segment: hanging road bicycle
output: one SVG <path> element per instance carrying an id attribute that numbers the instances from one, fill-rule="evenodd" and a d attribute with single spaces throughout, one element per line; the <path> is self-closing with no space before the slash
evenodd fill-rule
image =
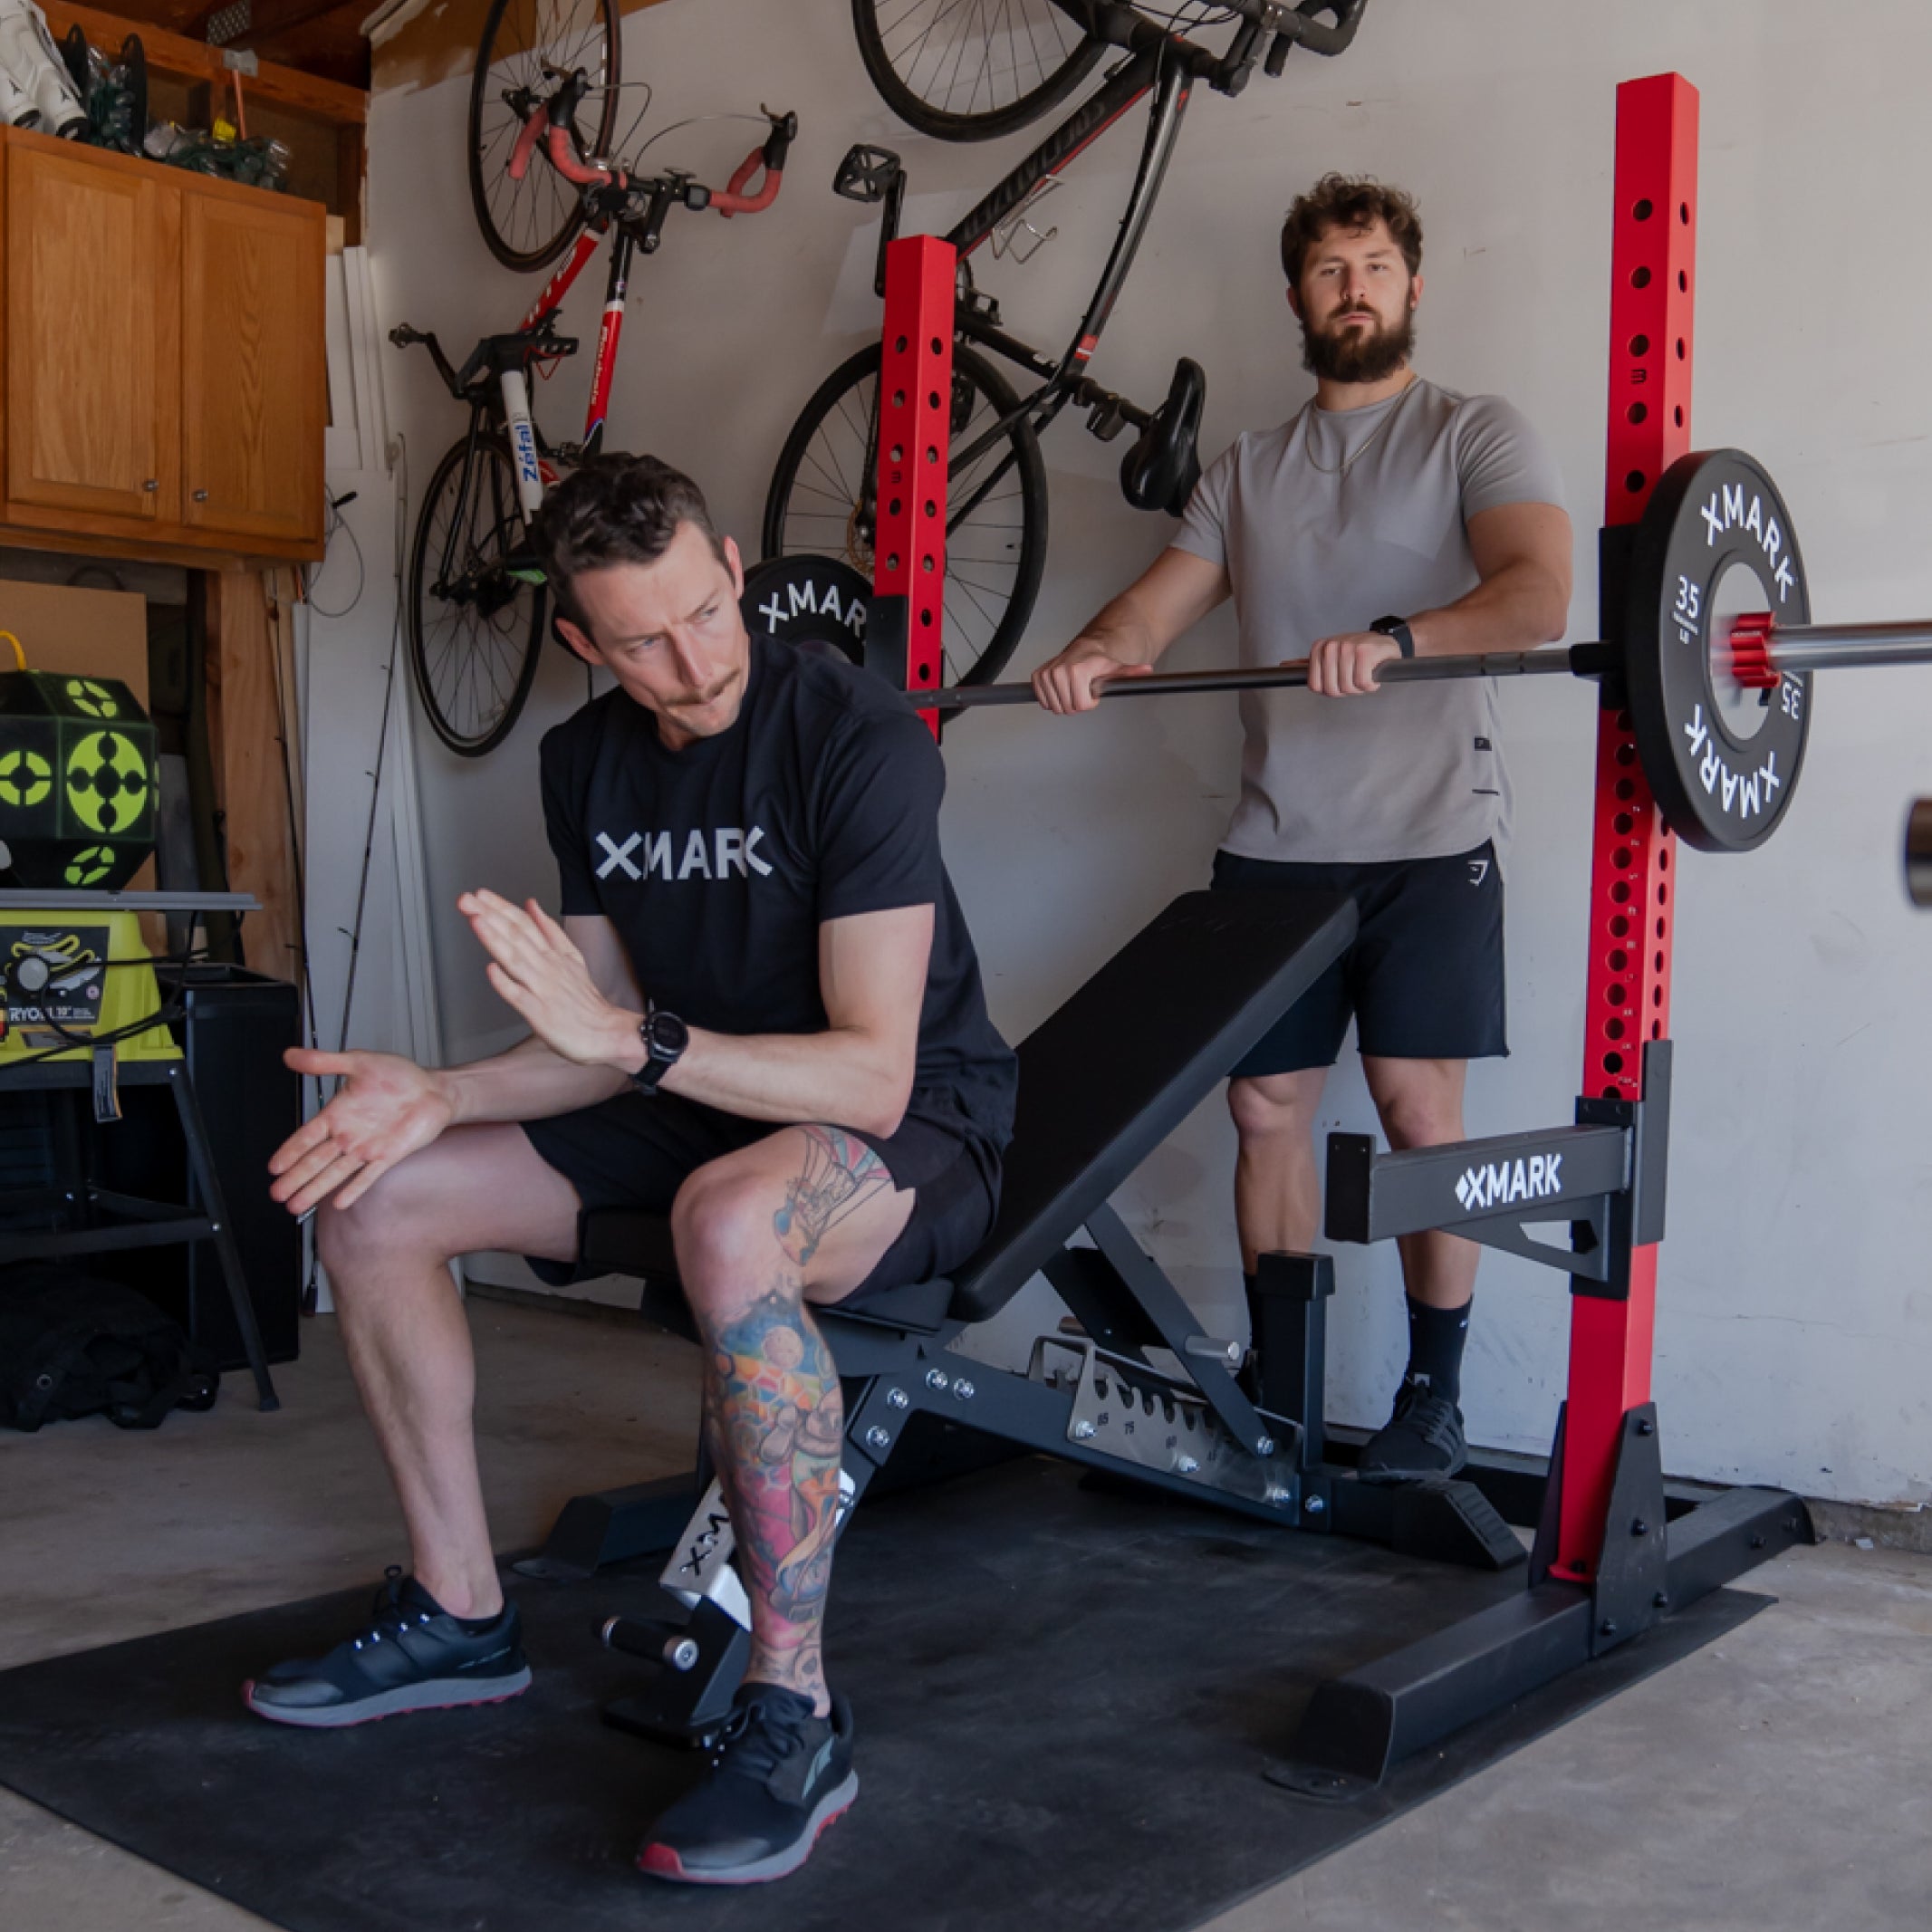
<path id="1" fill-rule="evenodd" d="M 1125 55 L 1097 88 L 946 235 L 959 254 L 947 523 L 944 683 L 977 684 L 995 679 L 1016 647 L 1038 592 L 1047 546 L 1047 493 L 1037 437 L 1069 405 L 1088 410 L 1087 428 L 1104 442 L 1131 425 L 1139 434 L 1120 466 L 1122 490 L 1132 506 L 1178 514 L 1199 472 L 1196 441 L 1206 382 L 1198 365 L 1180 358 L 1166 400 L 1149 411 L 1096 383 L 1086 370 L 1136 255 L 1197 81 L 1233 96 L 1257 67 L 1275 77 L 1296 45 L 1331 56 L 1351 43 L 1367 0 L 1245 0 L 1182 10 L 1193 26 L 1235 23 L 1227 48 L 1215 53 L 1175 31 L 1177 17 L 1106 0 L 852 0 L 861 51 L 888 102 L 925 131 L 963 140 L 1006 132 L 1065 97 L 1110 46 Z M 1149 100 L 1147 132 L 1130 197 L 1098 284 L 1066 350 L 1053 359 L 1004 332 L 997 302 L 974 287 L 971 257 L 982 245 L 1024 259 L 1042 240 L 1026 217 L 1068 163 L 1143 98 Z M 831 554 L 872 576 L 879 346 L 854 353 L 820 385 L 786 438 L 766 499 L 762 543 L 766 559 L 803 553 Z M 897 235 L 906 175 L 891 150 L 860 145 L 842 160 L 833 187 L 850 199 L 884 205 L 877 288 L 882 296 L 885 247 Z M 1019 395 L 993 358 L 1015 365 L 1033 385 Z"/>
<path id="2" fill-rule="evenodd" d="M 724 190 L 713 190 L 678 169 L 647 178 L 584 155 L 576 124 L 591 82 L 586 71 L 543 70 L 548 93 L 528 95 L 523 129 L 502 166 L 513 181 L 553 176 L 572 185 L 578 202 L 562 235 L 580 226 L 573 249 L 514 332 L 483 337 L 460 367 L 453 366 L 433 336 L 404 324 L 389 332 L 393 343 L 426 345 L 447 388 L 470 409 L 468 428 L 437 464 L 422 499 L 409 565 L 408 645 L 414 684 L 437 736 L 455 753 L 482 756 L 508 735 L 528 696 L 542 648 L 545 599 L 542 568 L 528 546 L 528 526 L 558 472 L 595 456 L 602 442 L 633 255 L 656 252 L 668 212 L 677 206 L 729 215 L 762 211 L 776 198 L 797 117 L 766 112 L 767 138 L 745 159 Z M 557 333 L 557 310 L 607 233 L 611 242 L 608 279 L 582 437 L 575 444 L 548 442 L 532 417 L 528 376 L 575 352 L 578 342 Z M 505 2 L 498 0 L 479 60 L 479 74 Z"/>

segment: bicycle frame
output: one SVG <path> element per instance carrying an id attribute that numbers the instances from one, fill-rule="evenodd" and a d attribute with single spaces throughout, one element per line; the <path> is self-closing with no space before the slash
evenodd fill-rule
<path id="1" fill-rule="evenodd" d="M 1216 54 L 1117 0 L 1053 0 L 1089 36 L 1124 49 L 1129 55 L 945 236 L 966 264 L 1035 193 L 1150 93 L 1153 97 L 1135 180 L 1110 254 L 1072 341 L 1056 360 L 1007 333 L 971 288 L 969 268 L 954 312 L 956 332 L 1038 379 L 1038 386 L 952 460 L 963 470 L 1024 419 L 1037 435 L 1068 405 L 1094 408 L 1111 433 L 1121 421 L 1145 431 L 1154 416 L 1092 380 L 1085 372 L 1138 254 L 1167 172 L 1194 85 L 1203 78 L 1217 91 L 1239 93 L 1266 41 L 1265 70 L 1277 75 L 1293 44 L 1308 44 L 1327 54 L 1341 52 L 1352 39 L 1367 0 L 1342 0 L 1334 28 L 1322 28 L 1293 5 L 1258 6 L 1245 18 L 1226 53 Z M 895 235 L 903 178 L 890 187 L 879 261 L 881 295 L 885 242 Z M 1004 475 L 1005 463 L 995 468 L 949 523 L 967 515 Z"/>
<path id="2" fill-rule="evenodd" d="M 457 502 L 469 504 L 479 437 L 500 419 L 511 448 L 524 536 L 555 478 L 554 459 L 578 463 L 596 456 L 603 440 L 634 256 L 657 251 L 669 209 L 680 203 L 696 210 L 712 208 L 723 216 L 762 211 L 776 199 L 788 149 L 796 133 L 796 116 L 769 114 L 773 132 L 736 168 L 726 189 L 714 191 L 678 171 L 643 180 L 584 159 L 577 149 L 571 115 L 570 82 L 553 103 L 541 104 L 530 117 L 508 168 L 519 177 L 540 149 L 553 168 L 583 193 L 591 221 L 512 334 L 485 338 L 460 370 L 452 370 L 433 337 L 420 337 L 413 330 L 392 331 L 392 341 L 425 341 L 446 383 L 472 409 Z M 553 319 L 608 230 L 612 244 L 582 437 L 576 446 L 548 446 L 530 409 L 529 368 L 575 351 L 576 341 L 553 334 Z M 462 520 L 452 517 L 434 580 L 438 595 L 447 594 Z M 756 193 L 745 193 L 749 179 L 762 169 L 764 178 Z"/>

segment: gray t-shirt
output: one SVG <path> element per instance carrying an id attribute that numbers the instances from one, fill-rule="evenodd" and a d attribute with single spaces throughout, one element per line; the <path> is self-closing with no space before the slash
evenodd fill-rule
<path id="1" fill-rule="evenodd" d="M 1366 628 L 1382 613 L 1406 615 L 1454 603 L 1479 583 L 1465 528 L 1470 515 L 1513 502 L 1562 503 L 1560 472 L 1544 444 L 1518 409 L 1496 396 L 1467 398 L 1418 378 L 1393 399 L 1353 411 L 1328 412 L 1309 404 L 1284 426 L 1243 435 L 1202 475 L 1173 544 L 1226 568 L 1233 585 L 1242 663 L 1257 667 L 1304 657 L 1317 638 Z M 1239 700 L 1245 737 L 1241 796 L 1223 846 L 1232 853 L 1276 861 L 1364 862 L 1459 854 L 1508 835 L 1511 789 L 1498 739 L 1495 680 L 1469 679 L 1388 688 L 1370 696 L 1334 701 L 1295 690 L 1243 692 Z"/>

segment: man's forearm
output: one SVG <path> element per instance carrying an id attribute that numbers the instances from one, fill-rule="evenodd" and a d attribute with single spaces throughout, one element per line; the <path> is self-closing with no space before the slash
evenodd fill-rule
<path id="1" fill-rule="evenodd" d="M 1162 639 L 1129 591 L 1112 600 L 1084 628 L 1078 640 L 1098 644 L 1116 662 L 1125 667 L 1151 665 L 1157 661 L 1168 640 Z"/>
<path id="2" fill-rule="evenodd" d="M 910 1056 L 891 1043 L 858 1031 L 835 1029 L 818 1033 L 737 1036 L 691 1029 L 686 1051 L 663 1077 L 660 1089 L 745 1119 L 783 1124 L 822 1122 L 841 1125 L 860 1133 L 883 1136 L 897 1130 L 912 1086 Z M 627 1050 L 619 1070 L 626 1077 L 644 1062 L 640 1041 L 634 1053 Z"/>
<path id="3" fill-rule="evenodd" d="M 1410 617 L 1410 628 L 1418 655 L 1440 656 L 1532 649 L 1561 639 L 1567 621 L 1567 601 L 1562 585 L 1543 566 L 1528 561 L 1500 570 L 1456 603 Z"/>
<path id="4" fill-rule="evenodd" d="M 565 1060 L 537 1038 L 530 1037 L 501 1054 L 437 1073 L 454 1108 L 454 1123 L 505 1122 L 548 1118 L 591 1106 L 622 1091 L 628 1082 L 622 1071 L 607 1065 L 585 1066 Z"/>

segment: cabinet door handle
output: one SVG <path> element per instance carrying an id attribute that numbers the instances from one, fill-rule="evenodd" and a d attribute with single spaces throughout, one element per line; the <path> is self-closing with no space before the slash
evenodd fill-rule
<path id="1" fill-rule="evenodd" d="M 192 492 L 193 500 L 197 502 L 205 502 L 209 494 L 207 488 L 198 488 Z"/>
<path id="2" fill-rule="evenodd" d="M 159 490 L 159 480 L 151 478 L 144 480 L 142 486 L 143 492 L 153 493 Z"/>

